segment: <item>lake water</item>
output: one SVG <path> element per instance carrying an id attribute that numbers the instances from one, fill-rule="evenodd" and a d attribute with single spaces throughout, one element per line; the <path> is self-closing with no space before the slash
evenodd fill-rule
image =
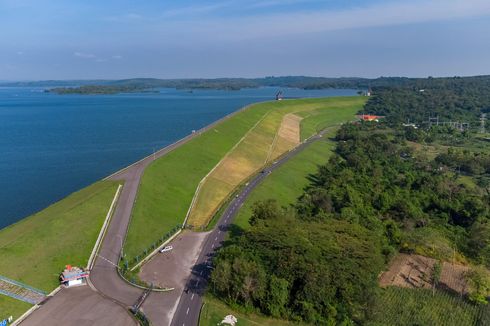
<path id="1" fill-rule="evenodd" d="M 162 89 L 157 93 L 122 94 L 116 95 L 59 95 L 46 93 L 40 88 L 14 88 L 0 87 L 0 228 L 9 225 L 110 174 L 189 134 L 194 129 L 198 129 L 248 104 L 260 101 L 273 100 L 278 88 L 247 89 L 239 91 L 197 90 L 190 92 L 171 89 Z M 283 89 L 285 97 L 315 97 L 356 95 L 356 90 L 313 90 Z"/>

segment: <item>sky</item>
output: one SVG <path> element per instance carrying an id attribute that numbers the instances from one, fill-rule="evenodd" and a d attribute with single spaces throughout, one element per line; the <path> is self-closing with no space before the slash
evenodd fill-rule
<path id="1" fill-rule="evenodd" d="M 182 78 L 251 77 L 297 75 L 336 77 L 353 77 L 405 76 L 414 77 L 439 76 L 462 76 L 490 74 L 490 0 L 484 0 L 284 0 L 81 0 L 0 0 L 0 80 L 93 79 L 117 79 L 139 77 Z"/>

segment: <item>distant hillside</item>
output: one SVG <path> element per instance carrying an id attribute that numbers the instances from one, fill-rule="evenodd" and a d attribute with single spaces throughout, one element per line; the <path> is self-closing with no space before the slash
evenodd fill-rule
<path id="1" fill-rule="evenodd" d="M 43 81 L 7 83 L 0 83 L 0 86 L 28 86 L 47 87 L 49 92 L 60 94 L 112 94 L 126 92 L 139 92 L 159 88 L 239 90 L 245 88 L 254 88 L 267 86 L 309 89 L 346 88 L 365 90 L 369 88 L 377 89 L 385 87 L 424 87 L 432 85 L 445 85 L 455 80 L 469 84 L 480 83 L 490 83 L 490 76 L 465 77 L 421 78 L 393 77 L 381 77 L 373 79 L 352 77 L 333 78 L 300 76 L 282 76 L 284 77 L 244 78 L 188 79 L 170 79 L 138 78 L 119 80 L 93 80 Z"/>

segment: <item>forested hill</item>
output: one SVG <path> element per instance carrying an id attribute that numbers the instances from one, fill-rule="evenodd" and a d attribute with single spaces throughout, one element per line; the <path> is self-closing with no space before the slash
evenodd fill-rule
<path id="1" fill-rule="evenodd" d="M 430 117 L 439 118 L 440 122 L 456 121 L 473 125 L 478 125 L 481 114 L 490 112 L 490 77 L 486 76 L 462 78 L 458 77 L 450 78 L 438 78 L 416 79 L 394 85 L 381 85 L 372 88 L 373 95 L 364 108 L 364 112 L 384 116 L 391 122 L 408 122 L 422 124 L 426 123 Z"/>
<path id="2" fill-rule="evenodd" d="M 452 88 L 456 89 L 463 88 L 475 89 L 484 85 L 490 85 L 490 76 L 464 77 L 430 78 L 382 77 L 373 79 L 353 77 L 332 78 L 322 77 L 294 76 L 271 77 L 260 78 L 227 78 L 205 79 L 171 79 L 137 78 L 121 80 L 53 81 L 21 82 L 0 84 L 0 86 L 27 86 L 48 87 L 61 86 L 54 88 L 50 88 L 49 91 L 61 94 L 68 94 L 75 93 L 80 94 L 134 92 L 156 88 L 201 89 L 216 89 L 237 90 L 245 88 L 254 88 L 267 86 L 300 88 L 305 89 L 346 88 L 365 90 L 371 88 L 379 92 L 387 87 L 392 88 L 417 89 L 443 89 Z"/>

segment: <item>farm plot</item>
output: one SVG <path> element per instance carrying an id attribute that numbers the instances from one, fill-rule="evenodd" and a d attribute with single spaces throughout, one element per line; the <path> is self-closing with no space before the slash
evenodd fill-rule
<path id="1" fill-rule="evenodd" d="M 407 288 L 424 288 L 428 289 L 433 287 L 431 280 L 436 259 L 434 259 L 418 255 L 399 254 L 391 262 L 388 270 L 381 275 L 379 282 L 382 287 L 391 286 L 395 286 Z M 467 266 L 443 262 L 438 287 L 450 290 L 460 294 L 466 294 L 468 290 L 468 285 L 465 276 L 471 269 Z"/>

